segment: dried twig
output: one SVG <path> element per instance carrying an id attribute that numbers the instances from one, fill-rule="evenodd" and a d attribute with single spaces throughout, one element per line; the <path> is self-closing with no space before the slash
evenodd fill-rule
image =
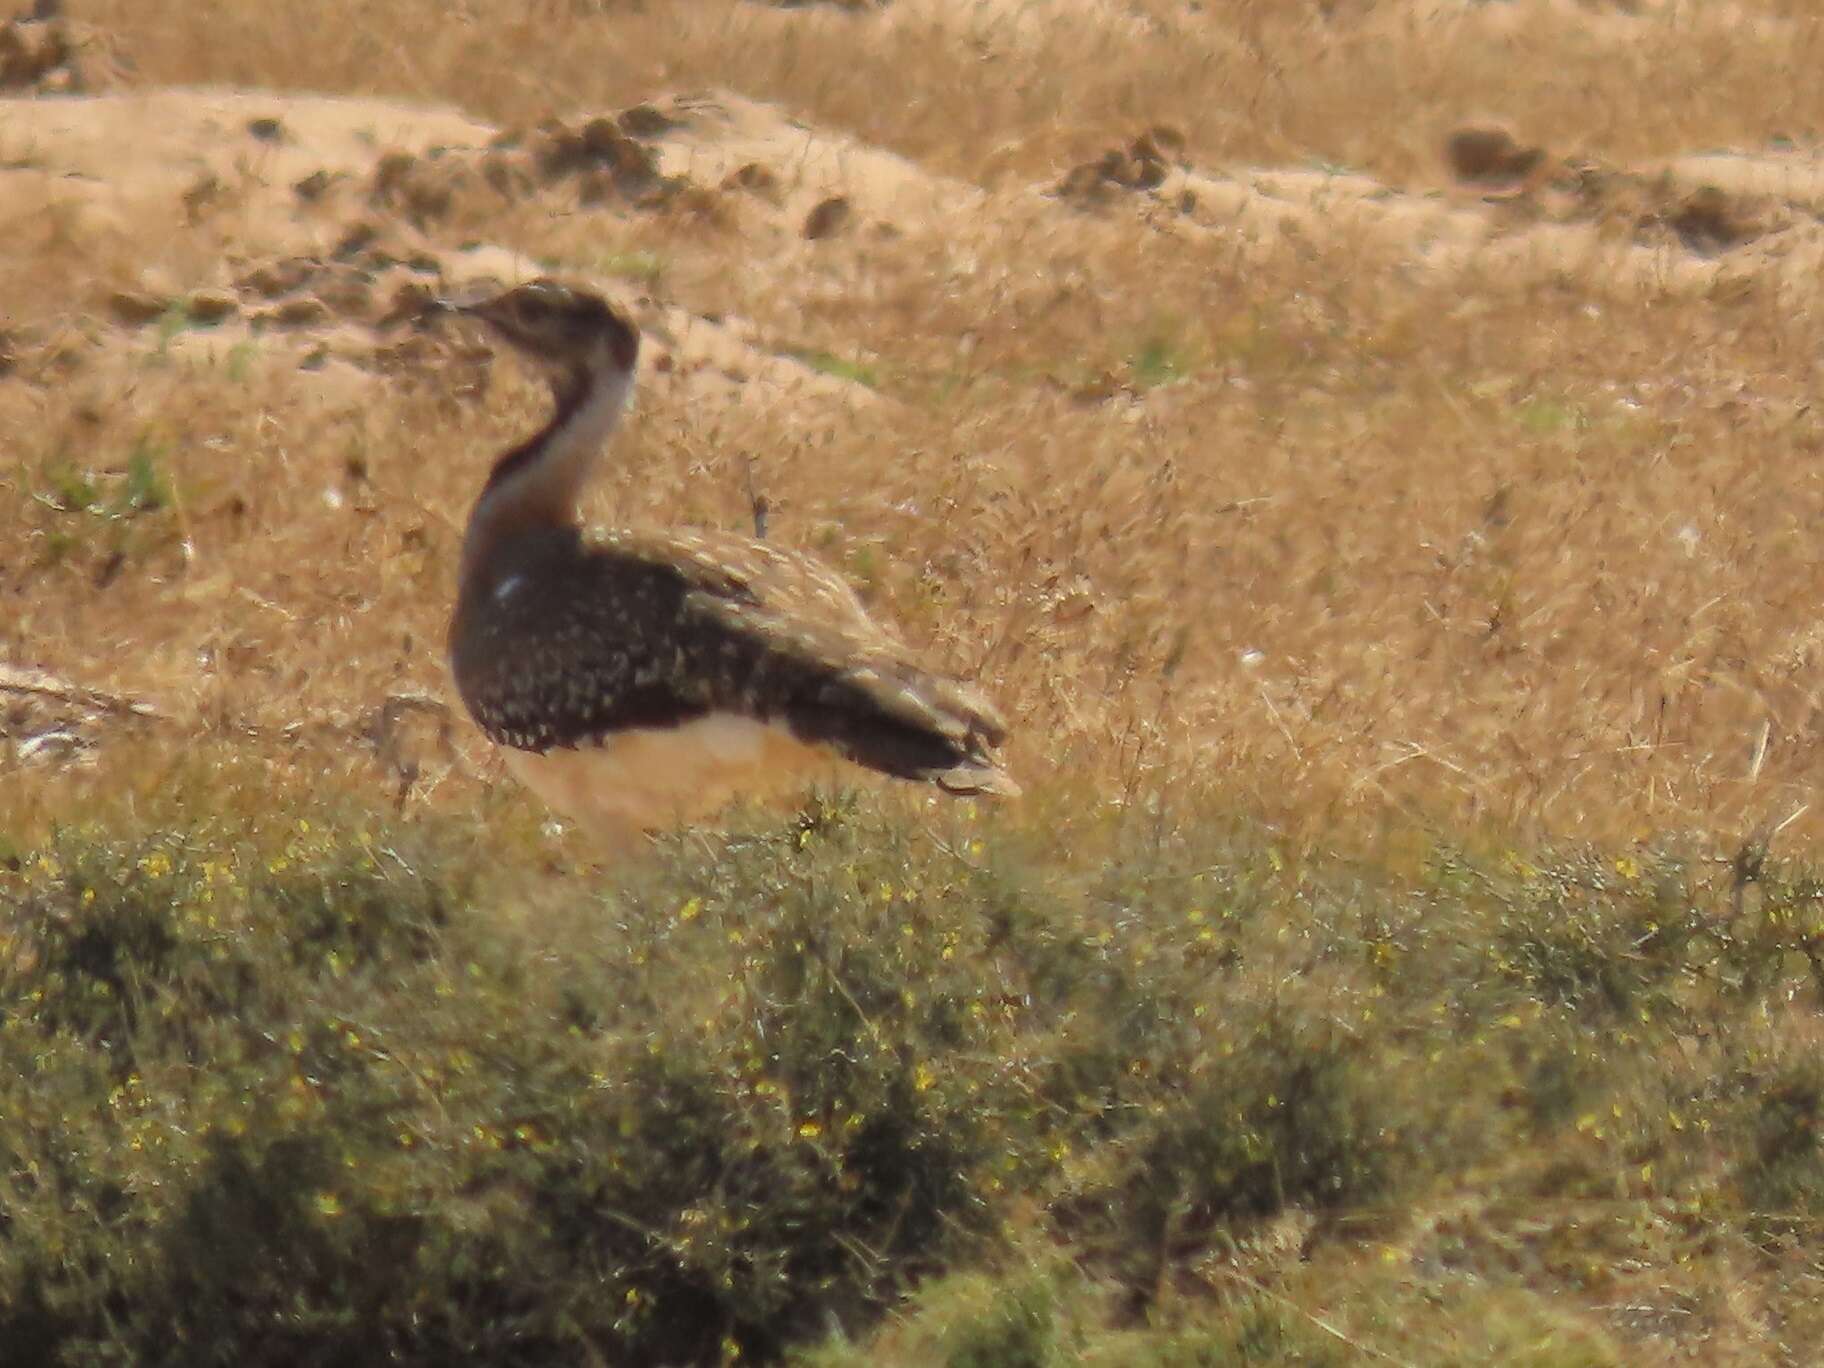
<path id="1" fill-rule="evenodd" d="M 138 700 L 97 690 L 39 671 L 0 663 L 0 693 L 47 699 L 77 706 L 92 712 L 148 718 L 159 718 L 164 715 L 151 706 Z"/>

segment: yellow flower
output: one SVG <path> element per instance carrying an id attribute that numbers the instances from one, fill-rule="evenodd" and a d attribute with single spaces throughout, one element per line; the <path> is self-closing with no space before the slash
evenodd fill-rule
<path id="1" fill-rule="evenodd" d="M 921 1061 L 915 1068 L 913 1080 L 916 1091 L 921 1092 L 927 1091 L 937 1082 L 937 1075 L 927 1064 Z"/>

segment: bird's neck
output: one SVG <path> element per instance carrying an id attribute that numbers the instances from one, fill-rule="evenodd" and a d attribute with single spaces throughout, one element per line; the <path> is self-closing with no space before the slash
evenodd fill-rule
<path id="1" fill-rule="evenodd" d="M 462 574 L 465 582 L 493 545 L 516 532 L 543 526 L 574 526 L 579 520 L 579 497 L 601 449 L 619 421 L 632 390 L 632 373 L 614 369 L 599 372 L 579 371 L 554 382 L 555 412 L 543 428 L 528 440 L 507 452 L 497 461 L 471 515 L 464 543 Z"/>

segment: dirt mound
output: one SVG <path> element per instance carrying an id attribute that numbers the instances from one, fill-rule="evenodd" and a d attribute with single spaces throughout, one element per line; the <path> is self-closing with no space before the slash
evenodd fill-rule
<path id="1" fill-rule="evenodd" d="M 455 217 L 481 221 L 507 203 L 537 194 L 565 196 L 575 208 L 590 209 L 618 206 L 649 210 L 672 207 L 696 188 L 688 176 L 660 174 L 655 156 L 628 130 L 653 127 L 642 120 L 643 106 L 616 117 L 598 116 L 572 123 L 550 120 L 531 133 L 508 132 L 492 137 L 484 147 L 432 147 L 423 153 L 393 152 L 381 158 L 372 175 L 369 196 L 375 206 L 395 211 L 420 228 Z M 700 207 L 710 202 L 699 192 Z"/>
<path id="2" fill-rule="evenodd" d="M 1042 192 L 1083 212 L 1140 204 L 1150 216 L 1164 212 L 1178 231 L 1205 232 L 1253 255 L 1280 251 L 1287 242 L 1342 247 L 1364 242 L 1414 265 L 1442 273 L 1491 272 L 1516 282 L 1548 280 L 1601 259 L 1597 280 L 1605 291 L 1627 295 L 1666 290 L 1698 294 L 1751 274 L 1798 284 L 1824 263 L 1824 159 L 1791 146 L 1760 154 L 1713 154 L 1630 168 L 1579 156 L 1556 156 L 1496 125 L 1466 125 L 1447 136 L 1440 151 L 1448 179 L 1444 187 L 1397 188 L 1360 173 L 1326 169 L 1247 168 L 1224 170 L 1198 167 L 1168 130 L 1152 130 L 1077 166 Z"/>
<path id="3" fill-rule="evenodd" d="M 1098 157 L 1075 167 L 1057 184 L 1054 193 L 1060 198 L 1079 205 L 1106 203 L 1124 191 L 1153 191 L 1163 185 L 1174 167 L 1183 168 L 1184 136 L 1175 129 L 1159 127 L 1142 134 L 1123 147 L 1111 148 Z"/>
<path id="4" fill-rule="evenodd" d="M 21 232 L 16 245 L 64 253 L 82 264 L 75 278 L 169 294 L 216 283 L 215 266 L 224 257 L 330 251 L 347 234 L 352 214 L 319 206 L 326 186 L 371 174 L 383 148 L 485 140 L 494 130 L 447 111 L 385 101 L 273 95 L 252 92 L 156 90 L 71 99 L 10 101 L 0 128 L 0 147 L 6 159 L 6 204 Z M 23 273 L 10 286 L 17 320 L 40 287 L 35 274 Z M 67 308 L 67 293 L 52 291 L 41 296 L 45 311 Z"/>
<path id="5" fill-rule="evenodd" d="M 7 131 L 30 141 L 32 160 L 13 173 L 12 185 L 82 225 L 100 277 L 116 275 L 95 303 L 114 330 L 49 321 L 9 332 L 8 363 L 25 377 L 43 379 L 89 360 L 156 350 L 162 356 L 218 357 L 240 348 L 241 366 L 292 367 L 340 382 L 474 359 L 465 350 L 403 325 L 422 298 L 436 291 L 510 285 L 547 269 L 524 254 L 477 239 L 476 232 L 518 206 L 544 219 L 586 214 L 585 223 L 670 213 L 714 215 L 720 199 L 762 203 L 781 237 L 801 238 L 798 214 L 824 223 L 811 237 L 849 230 L 849 199 L 836 214 L 817 174 L 785 172 L 779 128 L 745 109 L 747 135 L 728 157 L 748 169 L 725 191 L 723 165 L 703 156 L 719 105 L 684 99 L 503 132 L 446 111 L 379 102 L 208 92 L 163 91 L 13 107 Z M 874 399 L 867 387 L 804 362 L 792 342 L 772 342 L 734 314 L 698 315 L 587 269 L 569 271 L 622 300 L 649 332 L 647 355 L 656 372 L 706 398 L 790 394 L 865 405 Z M 783 168 L 776 199 L 755 192 L 764 178 L 755 155 L 764 146 Z M 131 263 L 131 279 L 107 268 L 114 259 Z M 695 159 L 696 177 L 678 168 Z"/>
<path id="6" fill-rule="evenodd" d="M 229 282 L 168 296 L 144 290 L 115 290 L 108 303 L 117 327 L 95 341 L 98 350 L 129 360 L 149 348 L 174 359 L 240 356 L 237 368 L 291 368 L 315 375 L 318 383 L 359 384 L 359 379 L 434 383 L 461 397 L 485 393 L 485 375 L 499 349 L 474 329 L 424 326 L 423 305 L 434 296 L 500 289 L 540 273 L 536 263 L 499 248 L 399 250 L 365 224 L 340 249 L 323 256 L 282 256 L 238 264 Z M 688 386 L 695 404 L 715 398 L 782 401 L 793 398 L 837 400 L 847 407 L 875 402 L 870 390 L 770 350 L 754 326 L 735 317 L 705 317 L 646 298 L 630 298 L 612 281 L 582 278 L 619 300 L 641 326 L 647 340 L 641 356 L 651 384 Z M 21 373 L 39 376 L 56 358 L 45 349 Z"/>
<path id="7" fill-rule="evenodd" d="M 99 28 L 63 17 L 58 0 L 39 0 L 31 11 L 0 23 L 0 94 L 80 94 L 112 89 L 127 83 L 132 68 L 110 37 Z"/>
<path id="8" fill-rule="evenodd" d="M 979 208 L 986 198 L 978 188 L 934 174 L 901 157 L 836 131 L 809 126 L 766 104 L 726 92 L 678 95 L 646 104 L 621 116 L 623 129 L 637 111 L 636 135 L 651 155 L 657 175 L 683 179 L 739 197 L 744 243 L 764 250 L 782 248 L 792 241 L 818 241 L 846 233 L 896 231 L 901 223 L 924 223 L 934 215 L 960 214 Z"/>

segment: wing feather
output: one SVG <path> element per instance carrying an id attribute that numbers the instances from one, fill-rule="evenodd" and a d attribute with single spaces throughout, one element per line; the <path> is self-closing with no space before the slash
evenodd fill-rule
<path id="1" fill-rule="evenodd" d="M 850 586 L 823 564 L 788 549 L 731 534 L 698 530 L 667 531 L 618 529 L 591 533 L 587 545 L 596 552 L 669 566 L 686 579 L 686 611 L 700 621 L 817 672 L 824 679 L 819 702 L 834 713 L 854 710 L 857 699 L 884 721 L 941 739 L 959 753 L 956 769 L 926 776 L 956 791 L 1018 792 L 987 753 L 1006 737 L 1006 724 L 988 700 L 972 685 L 925 670 L 901 640 L 870 617 Z"/>

